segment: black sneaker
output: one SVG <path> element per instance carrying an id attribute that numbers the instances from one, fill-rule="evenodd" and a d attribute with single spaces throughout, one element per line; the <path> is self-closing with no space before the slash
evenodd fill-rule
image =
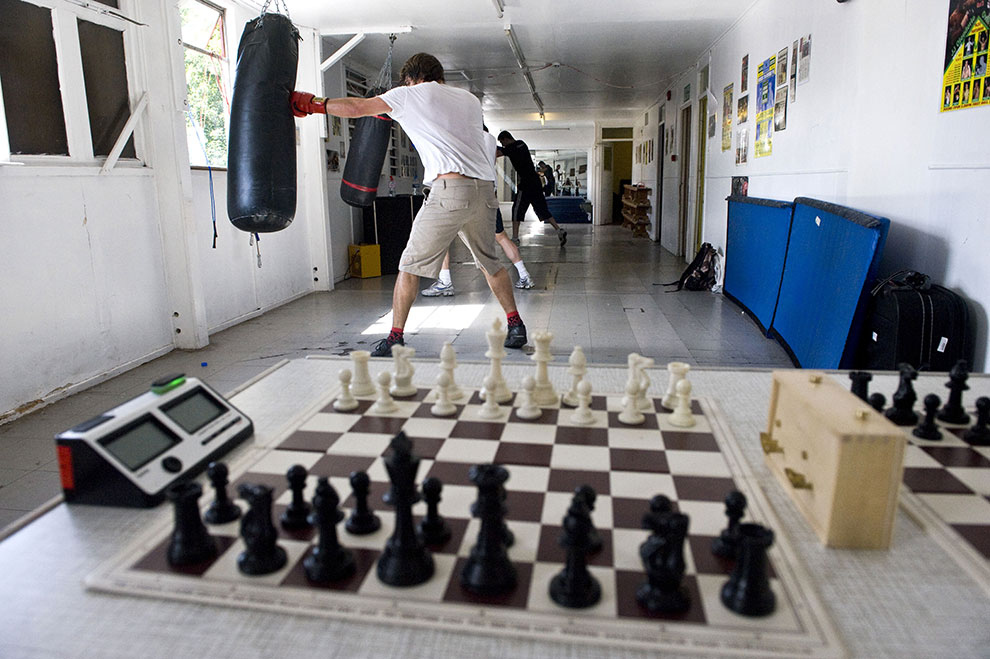
<path id="1" fill-rule="evenodd" d="M 400 338 L 398 341 L 390 343 L 387 337 L 376 343 L 371 353 L 372 357 L 392 357 L 392 345 L 396 344 L 400 345 L 404 345 L 404 340 Z"/>
<path id="2" fill-rule="evenodd" d="M 558 235 L 561 247 L 565 246 L 567 239 L 567 231 L 561 228 L 558 232 Z"/>
<path id="3" fill-rule="evenodd" d="M 524 324 L 520 324 L 515 326 L 511 326 L 507 328 L 507 334 L 504 343 L 504 347 L 509 348 L 522 348 L 527 342 L 527 336 L 526 329 Z"/>

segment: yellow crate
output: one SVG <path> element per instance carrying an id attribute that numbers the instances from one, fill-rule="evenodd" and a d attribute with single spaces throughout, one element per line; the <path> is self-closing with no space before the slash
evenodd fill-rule
<path id="1" fill-rule="evenodd" d="M 361 278 L 380 277 L 381 273 L 380 245 L 376 244 L 359 244 L 361 245 L 350 244 L 348 248 L 349 270 L 350 276 Z"/>

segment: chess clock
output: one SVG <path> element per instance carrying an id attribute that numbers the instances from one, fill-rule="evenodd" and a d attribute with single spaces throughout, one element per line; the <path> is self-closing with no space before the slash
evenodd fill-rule
<path id="1" fill-rule="evenodd" d="M 218 458 L 253 434 L 253 422 L 218 393 L 198 379 L 178 374 L 156 380 L 147 392 L 58 434 L 55 438 L 61 483 L 66 502 L 131 507 L 152 507 L 164 500 L 166 488 L 175 482 L 198 474 L 212 461 Z"/>

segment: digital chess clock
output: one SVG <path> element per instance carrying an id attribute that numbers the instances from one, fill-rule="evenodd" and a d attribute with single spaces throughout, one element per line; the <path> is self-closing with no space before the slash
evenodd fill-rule
<path id="1" fill-rule="evenodd" d="M 66 502 L 135 507 L 150 507 L 161 503 L 170 484 L 197 474 L 213 461 L 252 435 L 253 425 L 249 418 L 200 380 L 179 374 L 167 376 L 152 383 L 151 390 L 137 397 L 57 435 L 55 439 L 62 488 Z"/>

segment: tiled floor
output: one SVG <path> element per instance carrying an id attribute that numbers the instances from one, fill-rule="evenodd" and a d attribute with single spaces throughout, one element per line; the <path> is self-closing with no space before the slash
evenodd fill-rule
<path id="1" fill-rule="evenodd" d="M 555 235 L 536 222 L 523 223 L 521 253 L 537 287 L 516 293 L 517 306 L 529 331 L 550 330 L 554 335 L 553 352 L 565 361 L 574 345 L 581 345 L 590 363 L 625 363 L 629 351 L 655 358 L 658 365 L 676 359 L 698 365 L 785 367 L 792 365 L 779 345 L 761 335 L 757 326 L 730 302 L 719 295 L 701 292 L 669 292 L 660 284 L 678 279 L 685 263 L 648 239 L 633 239 L 629 231 L 616 226 L 565 225 L 570 237 L 562 250 Z M 167 373 L 182 372 L 202 378 L 226 393 L 280 360 L 315 354 L 344 354 L 355 349 L 364 349 L 389 331 L 393 276 L 371 279 L 352 279 L 339 283 L 334 291 L 310 295 L 210 337 L 210 346 L 194 352 L 176 351 L 0 427 L 0 530 L 60 493 L 53 435 L 147 390 L 149 382 Z M 418 298 L 406 329 L 406 344 L 416 348 L 418 357 L 437 357 L 444 341 L 453 341 L 459 359 L 483 360 L 487 344 L 484 334 L 496 317 L 503 323 L 505 318 L 464 246 L 457 242 L 453 255 L 454 297 Z M 525 351 L 510 351 L 509 360 L 529 359 Z M 514 268 L 509 266 L 513 282 L 518 278 Z"/>

